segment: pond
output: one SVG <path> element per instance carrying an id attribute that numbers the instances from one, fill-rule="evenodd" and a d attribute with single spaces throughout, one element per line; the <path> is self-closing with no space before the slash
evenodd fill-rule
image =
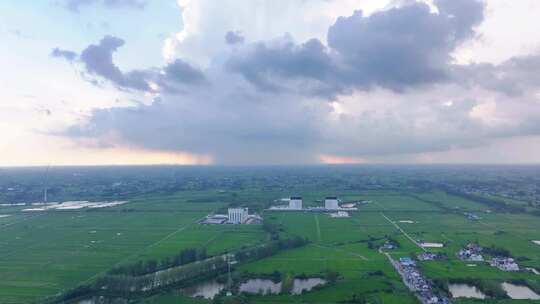
<path id="1" fill-rule="evenodd" d="M 320 278 L 310 278 L 306 279 L 295 279 L 293 283 L 293 287 L 291 293 L 295 295 L 301 294 L 302 292 L 306 291 L 310 291 L 315 287 L 319 285 L 322 285 L 326 284 L 326 281 Z"/>
<path id="2" fill-rule="evenodd" d="M 192 297 L 201 297 L 207 299 L 212 299 L 224 289 L 225 285 L 214 280 L 210 281 L 204 282 L 203 283 L 197 284 L 186 289 L 186 292 Z"/>
<path id="3" fill-rule="evenodd" d="M 535 300 L 539 300 L 540 299 L 540 295 L 537 294 L 527 286 L 522 286 L 505 282 L 501 284 L 501 285 L 503 289 L 511 299 Z"/>
<path id="4" fill-rule="evenodd" d="M 486 297 L 476 286 L 472 286 L 467 284 L 449 284 L 448 288 L 453 298 L 466 298 L 485 299 Z"/>
<path id="5" fill-rule="evenodd" d="M 127 304 L 128 300 L 121 298 L 110 298 L 103 296 L 95 296 L 93 297 L 84 299 L 73 302 L 70 303 L 74 304 Z"/>
<path id="6" fill-rule="evenodd" d="M 254 294 L 260 294 L 265 295 L 274 294 L 278 294 L 282 292 L 282 282 L 277 282 L 277 283 L 267 279 L 251 279 L 240 285 L 240 292 L 244 292 Z M 326 284 L 326 280 L 319 278 L 309 278 L 305 279 L 294 279 L 291 294 L 298 295 L 306 291 L 310 291 L 317 286 Z"/>
<path id="7" fill-rule="evenodd" d="M 282 284 L 281 282 L 276 283 L 271 280 L 265 279 L 251 279 L 241 284 L 239 288 L 240 292 L 244 292 L 252 294 L 260 294 L 264 295 L 273 294 L 278 294 L 281 292 Z"/>
<path id="8" fill-rule="evenodd" d="M 274 295 L 282 293 L 282 282 L 277 282 L 267 279 L 256 278 L 254 279 L 250 279 L 239 285 L 239 292 L 243 292 L 251 294 L 264 295 Z M 211 280 L 194 285 L 184 290 L 186 294 L 192 297 L 201 297 L 207 299 L 212 299 L 217 295 L 225 288 L 225 284 L 219 283 L 215 280 Z M 326 280 L 319 278 L 308 278 L 306 279 L 294 279 L 291 294 L 296 295 L 302 294 L 304 292 L 310 291 L 317 286 L 327 284 Z"/>

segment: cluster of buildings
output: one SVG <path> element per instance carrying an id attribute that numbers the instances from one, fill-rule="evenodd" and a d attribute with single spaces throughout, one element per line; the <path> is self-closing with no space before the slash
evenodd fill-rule
<path id="1" fill-rule="evenodd" d="M 129 202 L 127 201 L 108 201 L 100 202 L 78 201 L 68 201 L 64 202 L 45 202 L 33 203 L 31 204 L 32 208 L 28 208 L 22 209 L 22 212 L 36 212 L 58 210 L 69 210 L 92 209 L 96 209 L 114 207 L 126 204 Z"/>
<path id="2" fill-rule="evenodd" d="M 389 240 L 388 240 L 379 248 L 382 250 L 392 250 L 398 248 L 399 246 L 398 244 Z"/>
<path id="3" fill-rule="evenodd" d="M 401 257 L 398 262 L 392 262 L 402 277 L 404 282 L 410 290 L 414 292 L 420 301 L 424 304 L 449 304 L 450 300 L 443 296 L 438 295 L 435 293 L 433 283 L 423 276 L 418 268 L 417 268 L 414 260 L 408 257 Z"/>
<path id="4" fill-rule="evenodd" d="M 227 214 L 212 214 L 208 216 L 199 222 L 202 224 L 259 224 L 262 222 L 262 218 L 256 214 L 249 214 L 248 208 L 229 208 Z"/>
<path id="5" fill-rule="evenodd" d="M 462 260 L 472 262 L 480 262 L 484 261 L 484 259 L 482 255 L 483 248 L 477 244 L 472 243 L 468 243 L 464 248 L 459 251 L 457 255 Z"/>
<path id="6" fill-rule="evenodd" d="M 427 252 L 423 252 L 417 256 L 418 260 L 422 261 L 426 261 L 443 260 L 447 258 L 447 256 L 446 255 L 441 253 Z"/>
<path id="7" fill-rule="evenodd" d="M 458 257 L 462 260 L 472 262 L 481 262 L 485 261 L 484 257 L 482 256 L 483 248 L 477 244 L 469 243 L 462 249 L 457 253 Z M 519 265 L 518 265 L 513 258 L 509 257 L 502 257 L 493 257 L 490 262 L 490 266 L 495 267 L 503 271 L 520 271 Z"/>
<path id="8" fill-rule="evenodd" d="M 464 214 L 467 218 L 468 219 L 472 221 L 477 221 L 481 219 L 481 217 L 473 213 L 465 212 Z"/>
<path id="9" fill-rule="evenodd" d="M 280 201 L 285 201 L 289 203 L 285 205 L 273 206 L 267 210 L 274 211 L 299 211 L 322 212 L 335 212 L 330 216 L 335 217 L 348 217 L 348 211 L 356 211 L 359 209 L 355 208 L 355 204 L 346 204 L 340 205 L 340 200 L 336 197 L 326 197 L 324 201 L 324 206 L 316 207 L 309 207 L 305 208 L 303 205 L 303 198 L 298 196 L 294 196 L 287 199 L 283 199 Z"/>
<path id="10" fill-rule="evenodd" d="M 496 267 L 501 270 L 506 271 L 513 272 L 518 271 L 520 270 L 519 266 L 515 261 L 513 258 L 507 257 L 495 257 L 491 260 L 490 264 L 492 267 Z"/>

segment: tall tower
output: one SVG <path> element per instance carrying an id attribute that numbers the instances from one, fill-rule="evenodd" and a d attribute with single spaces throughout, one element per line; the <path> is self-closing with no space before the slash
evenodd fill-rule
<path id="1" fill-rule="evenodd" d="M 228 211 L 228 222 L 234 224 L 241 224 L 245 222 L 248 216 L 248 208 L 229 208 Z"/>
<path id="2" fill-rule="evenodd" d="M 44 177 L 44 186 L 43 199 L 43 203 L 47 203 L 48 199 L 48 174 L 50 169 L 50 165 L 48 166 L 47 166 Z"/>
<path id="3" fill-rule="evenodd" d="M 303 206 L 303 201 L 302 197 L 291 197 L 289 201 L 289 209 L 294 210 L 302 210 Z"/>

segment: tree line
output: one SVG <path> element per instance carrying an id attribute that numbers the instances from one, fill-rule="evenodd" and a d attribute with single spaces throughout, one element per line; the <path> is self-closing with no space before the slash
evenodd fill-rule
<path id="1" fill-rule="evenodd" d="M 178 254 L 171 257 L 167 257 L 159 261 L 154 259 L 149 260 L 145 262 L 141 261 L 138 261 L 134 263 L 116 266 L 106 273 L 112 275 L 118 275 L 139 276 L 170 268 L 184 265 L 198 261 L 206 260 L 208 256 L 205 248 L 198 249 L 192 248 L 182 249 Z"/>

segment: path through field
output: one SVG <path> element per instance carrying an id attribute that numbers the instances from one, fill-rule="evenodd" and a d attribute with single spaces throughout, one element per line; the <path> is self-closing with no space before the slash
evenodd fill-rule
<path id="1" fill-rule="evenodd" d="M 317 244 L 316 246 L 322 248 L 329 249 L 333 250 L 347 253 L 351 255 L 359 258 L 365 261 L 368 261 L 369 259 L 365 257 L 364 256 L 357 253 L 342 249 L 331 247 L 321 245 Z"/>
<path id="2" fill-rule="evenodd" d="M 427 250 L 423 247 L 415 240 L 409 235 L 398 225 L 393 221 L 387 217 L 384 213 L 381 213 L 381 214 L 385 219 L 399 230 L 401 231 L 404 236 L 405 236 L 412 242 L 420 248 L 425 252 L 427 252 Z"/>
<path id="3" fill-rule="evenodd" d="M 154 247 L 158 245 L 177 234 L 203 219 L 204 217 L 182 226 L 176 230 L 170 233 L 161 239 L 147 246 L 142 248 L 137 251 L 114 264 L 113 266 L 96 274 L 88 279 L 82 282 L 81 285 L 88 283 L 91 281 L 104 274 L 109 270 L 124 263 L 129 260 L 143 252 Z"/>
<path id="4" fill-rule="evenodd" d="M 320 226 L 319 221 L 318 215 L 317 214 L 314 216 L 315 220 L 317 235 L 318 242 L 321 242 L 322 241 L 321 234 Z"/>

